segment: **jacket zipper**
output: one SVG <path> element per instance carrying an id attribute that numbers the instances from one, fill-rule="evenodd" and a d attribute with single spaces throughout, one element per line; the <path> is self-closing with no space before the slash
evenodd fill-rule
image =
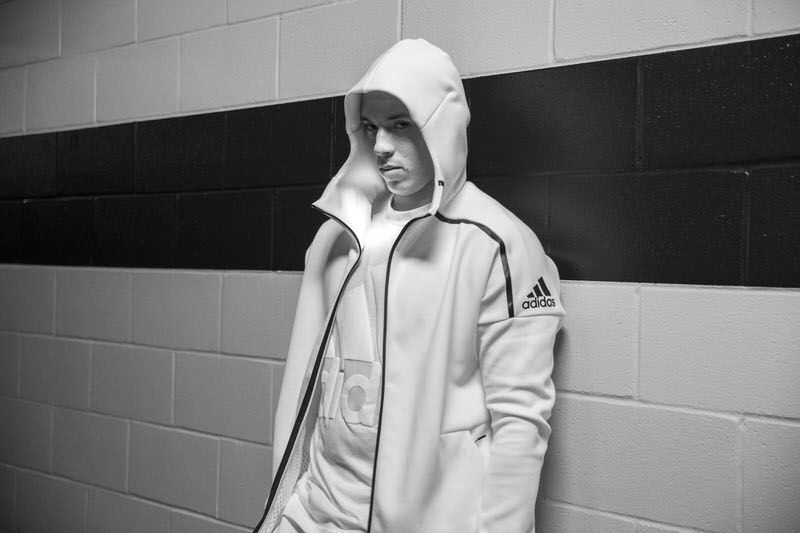
<path id="1" fill-rule="evenodd" d="M 373 470 L 368 522 L 367 529 L 367 533 L 371 533 L 377 470 L 378 457 L 382 425 L 384 401 L 385 382 L 386 368 L 388 361 L 386 350 L 386 344 L 388 324 L 388 312 L 389 278 L 393 254 L 399 242 L 409 227 L 415 222 L 430 216 L 430 213 L 426 215 L 410 220 L 403 228 L 391 247 L 387 262 L 386 275 L 384 290 L 384 316 L 382 341 L 381 390 L 381 397 L 374 455 L 373 466 Z"/>
<path id="2" fill-rule="evenodd" d="M 342 295 L 351 277 L 358 265 L 362 256 L 362 251 L 359 240 L 350 227 L 338 218 L 324 210 L 312 205 L 316 209 L 337 222 L 347 230 L 355 241 L 358 251 L 358 256 L 347 274 L 334 302 L 330 317 L 325 327 L 325 332 L 318 351 L 313 369 L 297 415 L 284 453 L 274 479 L 263 515 L 252 533 L 257 533 L 268 515 L 278 489 L 301 426 L 308 409 L 316 384 L 322 359 L 331 329 L 336 316 L 336 312 Z"/>

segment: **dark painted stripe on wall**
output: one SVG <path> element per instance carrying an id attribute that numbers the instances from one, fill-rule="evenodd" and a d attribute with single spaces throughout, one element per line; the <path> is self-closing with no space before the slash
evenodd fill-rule
<path id="1" fill-rule="evenodd" d="M 800 38 L 792 37 L 740 43 L 716 47 L 712 50 L 695 49 L 673 54 L 659 54 L 642 58 L 644 123 L 643 128 L 644 165 L 650 168 L 674 168 L 784 160 L 798 157 L 800 143 Z"/>
<path id="2" fill-rule="evenodd" d="M 800 35 L 470 79 L 464 81 L 472 112 L 468 169 L 471 178 L 534 228 L 565 279 L 800 287 Z M 343 97 L 336 97 L 256 108 L 0 139 L 0 258 L 1 262 L 146 267 L 301 270 L 305 249 L 324 217 L 309 206 L 346 158 L 349 147 L 343 124 Z"/>
<path id="3" fill-rule="evenodd" d="M 634 168 L 637 96 L 637 72 L 639 60 L 635 58 L 577 65 L 469 79 L 469 100 L 472 118 L 469 131 L 469 154 L 467 168 L 472 177 L 508 175 L 529 176 L 544 172 L 561 172 Z"/>

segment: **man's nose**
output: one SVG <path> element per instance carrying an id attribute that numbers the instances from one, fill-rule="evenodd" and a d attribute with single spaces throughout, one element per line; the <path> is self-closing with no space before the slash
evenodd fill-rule
<path id="1" fill-rule="evenodd" d="M 373 149 L 376 154 L 380 156 L 383 155 L 390 155 L 393 151 L 393 144 L 390 136 L 387 131 L 382 128 L 378 128 L 376 134 L 374 147 Z"/>

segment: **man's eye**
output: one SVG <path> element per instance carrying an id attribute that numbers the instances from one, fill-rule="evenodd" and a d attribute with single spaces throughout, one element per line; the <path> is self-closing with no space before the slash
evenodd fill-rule
<path id="1" fill-rule="evenodd" d="M 404 129 L 408 127 L 409 125 L 410 124 L 406 121 L 400 121 L 396 123 L 395 124 L 395 128 L 400 129 Z"/>
<path id="2" fill-rule="evenodd" d="M 370 132 L 374 132 L 376 130 L 376 126 L 370 123 L 363 122 L 365 123 L 362 123 L 366 131 Z"/>

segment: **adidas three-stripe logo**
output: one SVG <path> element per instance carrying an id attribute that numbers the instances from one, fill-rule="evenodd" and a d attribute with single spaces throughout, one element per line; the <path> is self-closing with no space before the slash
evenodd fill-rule
<path id="1" fill-rule="evenodd" d="M 527 295 L 528 298 L 538 298 L 544 296 L 550 297 L 551 295 L 549 290 L 542 277 L 540 277 L 536 285 L 534 285 L 532 292 Z"/>
<path id="2" fill-rule="evenodd" d="M 522 309 L 535 309 L 541 307 L 555 307 L 555 300 L 552 296 L 545 282 L 541 276 L 534 286 L 532 291 L 527 295 L 528 300 L 522 303 Z"/>

